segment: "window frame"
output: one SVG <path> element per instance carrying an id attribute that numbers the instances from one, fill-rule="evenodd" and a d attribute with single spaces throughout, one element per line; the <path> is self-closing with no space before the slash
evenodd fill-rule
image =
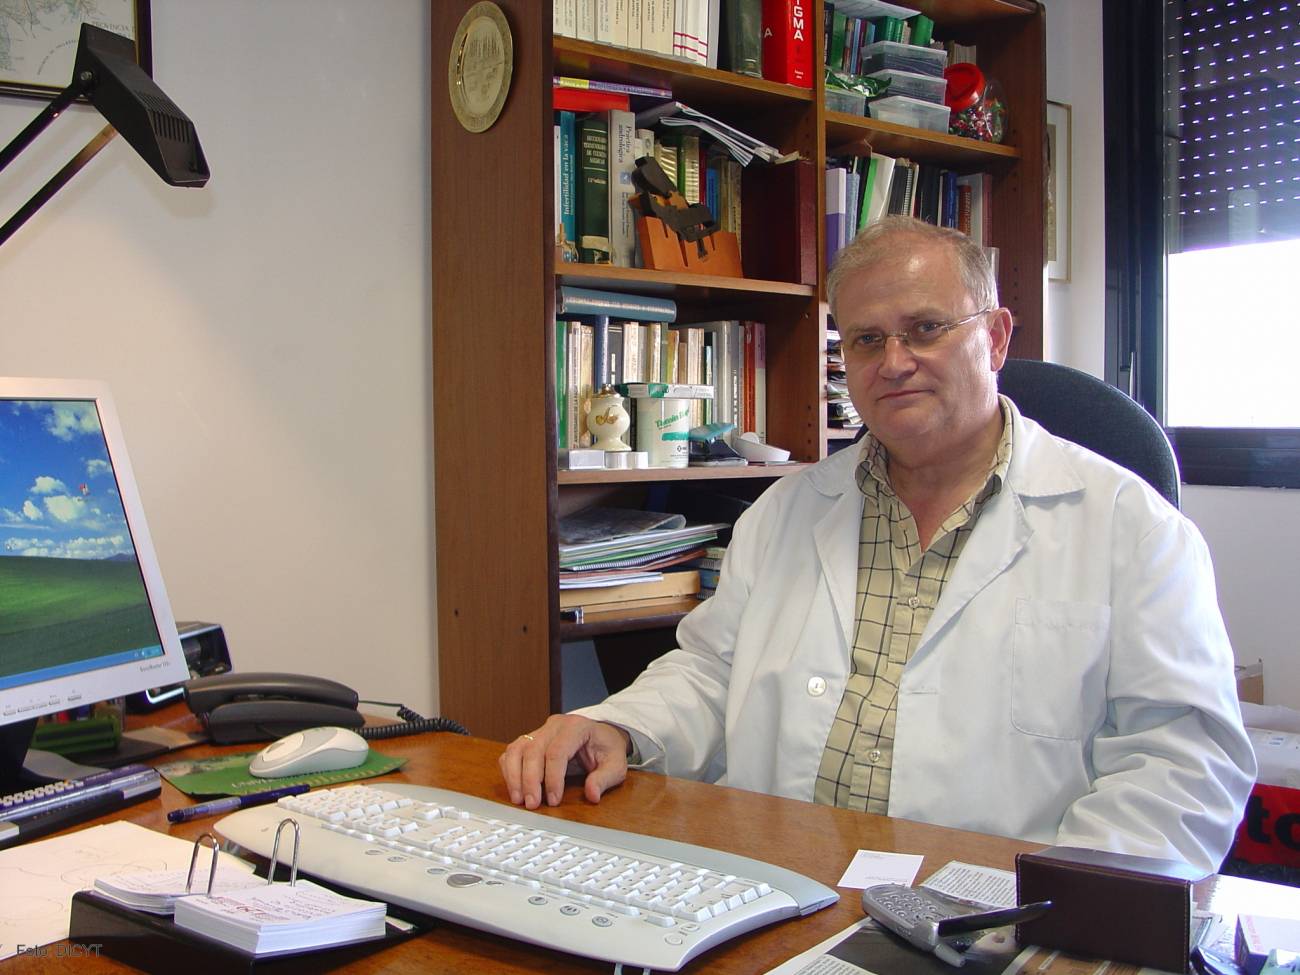
<path id="1" fill-rule="evenodd" d="M 1165 322 L 1165 254 L 1164 159 L 1167 143 L 1178 138 L 1165 113 L 1165 0 L 1103 0 L 1103 60 L 1105 136 L 1105 277 L 1106 283 L 1105 380 L 1128 392 L 1164 426 L 1166 401 Z M 1187 484 L 1300 488 L 1300 428 L 1165 427 L 1179 462 L 1181 479 Z"/>

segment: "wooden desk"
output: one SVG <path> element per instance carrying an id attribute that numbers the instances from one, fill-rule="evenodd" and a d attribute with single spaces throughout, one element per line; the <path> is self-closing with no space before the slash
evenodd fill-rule
<path id="1" fill-rule="evenodd" d="M 548 814 L 564 818 L 655 834 L 759 858 L 799 871 L 834 887 L 854 852 L 861 848 L 925 854 L 919 877 L 924 878 L 952 859 L 1011 870 L 1015 853 L 1038 845 L 848 811 L 645 773 L 632 773 L 627 782 L 593 807 L 583 799 L 578 785 L 567 788 L 564 803 Z M 369 957 L 347 968 L 352 972 L 479 974 L 485 973 L 610 972 L 612 966 L 491 936 L 441 922 L 429 933 Z M 499 743 L 447 734 L 428 734 L 374 742 L 377 751 L 409 759 L 401 771 L 372 780 L 436 785 L 507 802 L 497 768 Z M 861 918 L 858 892 L 842 888 L 840 902 L 809 917 L 786 921 L 738 938 L 703 955 L 683 971 L 746 975 L 761 974 Z M 1198 887 L 1198 899 L 1220 913 L 1300 914 L 1300 890 L 1231 877 L 1214 877 Z M 172 826 L 165 812 L 191 804 L 189 799 L 165 782 L 161 796 L 98 822 L 121 818 L 189 840 L 212 827 L 212 818 Z M 48 971 L 105 972 L 131 970 L 109 959 L 51 956 L 19 957 L 3 962 L 5 974 Z M 204 746 L 176 754 L 186 757 L 250 749 L 251 745 L 221 748 Z"/>

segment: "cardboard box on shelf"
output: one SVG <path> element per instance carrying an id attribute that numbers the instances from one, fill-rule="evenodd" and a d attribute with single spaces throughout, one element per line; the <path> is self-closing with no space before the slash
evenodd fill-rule
<path id="1" fill-rule="evenodd" d="M 1249 664 L 1236 664 L 1235 671 L 1239 701 L 1263 705 L 1263 666 L 1262 660 Z"/>

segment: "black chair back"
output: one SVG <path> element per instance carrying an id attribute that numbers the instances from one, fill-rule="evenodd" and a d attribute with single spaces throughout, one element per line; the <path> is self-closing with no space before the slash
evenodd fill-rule
<path id="1" fill-rule="evenodd" d="M 1135 401 L 1115 387 L 1073 367 L 1038 360 L 1008 359 L 999 374 L 999 390 L 1016 404 L 1022 414 L 1035 420 L 1051 433 L 1092 450 L 1140 476 L 1174 506 L 1180 507 L 1180 481 L 1176 456 L 1162 427 Z M 864 427 L 854 440 L 866 432 Z"/>
<path id="2" fill-rule="evenodd" d="M 1055 363 L 1034 360 L 1008 359 L 999 375 L 999 390 L 1016 404 L 1023 415 L 1032 418 L 1055 435 L 1084 446 L 1141 476 L 1176 508 L 1180 503 L 1180 482 L 1176 456 L 1162 427 L 1135 401 L 1115 387 L 1083 371 Z"/>

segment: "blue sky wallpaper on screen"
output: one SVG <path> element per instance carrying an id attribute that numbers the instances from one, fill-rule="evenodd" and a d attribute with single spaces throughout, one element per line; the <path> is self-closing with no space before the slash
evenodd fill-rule
<path id="1" fill-rule="evenodd" d="M 11 401 L 0 405 L 0 556 L 34 556 L 77 559 L 134 559 L 134 550 L 94 402 L 85 401 Z"/>

